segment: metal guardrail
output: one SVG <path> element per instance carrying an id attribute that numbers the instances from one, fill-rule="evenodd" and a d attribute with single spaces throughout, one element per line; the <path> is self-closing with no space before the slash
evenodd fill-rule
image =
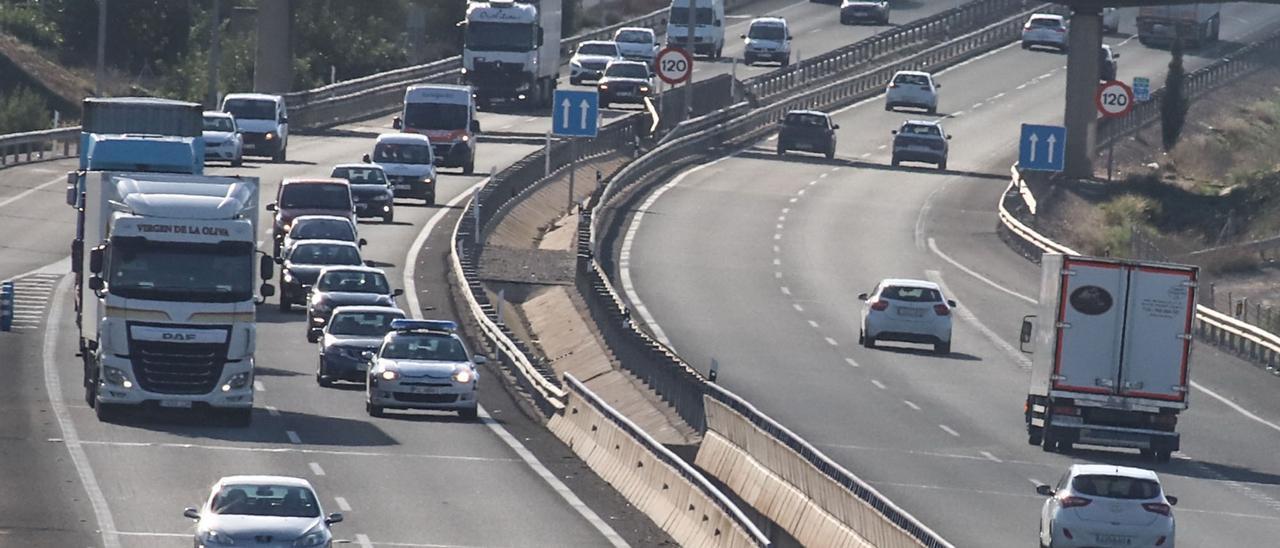
<path id="1" fill-rule="evenodd" d="M 0 135 L 0 168 L 14 165 L 77 156 L 79 145 L 80 130 L 79 126 L 4 135 Z"/>

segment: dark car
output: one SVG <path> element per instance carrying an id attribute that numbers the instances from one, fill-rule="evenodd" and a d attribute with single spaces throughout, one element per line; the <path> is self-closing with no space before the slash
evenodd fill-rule
<path id="1" fill-rule="evenodd" d="M 404 294 L 402 289 L 391 289 L 384 272 L 380 269 L 363 266 L 330 266 L 322 269 L 309 295 L 307 305 L 308 327 L 323 326 L 332 312 L 338 306 L 355 305 L 395 306 L 395 297 Z M 309 331 L 308 340 L 312 339 L 315 335 Z"/>
<path id="2" fill-rule="evenodd" d="M 383 169 L 379 166 L 371 164 L 353 163 L 334 166 L 330 176 L 336 178 L 346 179 L 349 183 L 355 207 L 356 218 L 378 217 L 387 223 L 394 222 L 394 190 Z"/>
<path id="3" fill-rule="evenodd" d="M 367 352 L 376 352 L 381 347 L 384 337 L 390 330 L 390 325 L 393 320 L 405 318 L 405 313 L 398 308 L 383 306 L 342 306 L 334 309 L 324 328 L 312 328 L 314 342 L 319 342 L 319 361 L 316 377 L 317 384 L 323 387 L 331 386 L 336 379 L 354 382 L 364 382 L 368 363 L 363 354 Z"/>
<path id="4" fill-rule="evenodd" d="M 274 254 L 278 258 L 282 251 L 284 238 L 295 218 L 304 215 L 330 215 L 346 217 L 355 223 L 355 210 L 350 185 L 345 179 L 325 178 L 304 179 L 300 178 L 285 178 L 279 186 L 276 201 L 266 205 L 266 210 L 275 213 L 273 226 Z"/>
<path id="5" fill-rule="evenodd" d="M 605 70 L 604 75 L 598 83 L 599 103 L 601 107 L 607 107 L 614 102 L 638 103 L 643 104 L 645 98 L 653 95 L 655 88 L 653 84 L 651 68 L 647 63 L 635 61 L 616 60 L 609 63 Z"/>
<path id="6" fill-rule="evenodd" d="M 949 142 L 951 136 L 946 134 L 941 124 L 935 121 L 920 121 L 910 120 L 903 123 L 899 130 L 893 130 L 894 137 L 892 149 L 892 165 L 897 166 L 904 161 L 932 163 L 936 165 L 939 170 L 946 170 L 949 151 Z"/>
<path id="7" fill-rule="evenodd" d="M 777 154 L 782 155 L 791 150 L 801 150 L 824 154 L 829 160 L 834 158 L 836 146 L 836 131 L 840 127 L 833 122 L 827 113 L 816 111 L 798 111 L 789 111 L 779 123 L 779 131 L 777 143 Z"/>
<path id="8" fill-rule="evenodd" d="M 890 8 L 888 0 L 842 0 L 840 10 L 840 23 L 844 25 L 851 25 L 863 21 L 867 21 L 882 25 L 889 25 L 890 13 Z"/>
<path id="9" fill-rule="evenodd" d="M 1105 81 L 1111 81 L 1116 79 L 1118 71 L 1118 62 L 1115 60 L 1121 55 L 1113 51 L 1109 45 L 1102 45 L 1100 51 L 1099 64 L 1100 76 L 1100 80 Z"/>
<path id="10" fill-rule="evenodd" d="M 281 311 L 288 312 L 293 304 L 306 305 L 308 292 L 315 283 L 321 271 L 328 266 L 358 266 L 363 264 L 358 246 L 354 243 L 335 240 L 302 240 L 285 250 L 282 257 L 276 260 L 282 265 L 282 277 L 279 306 Z"/>

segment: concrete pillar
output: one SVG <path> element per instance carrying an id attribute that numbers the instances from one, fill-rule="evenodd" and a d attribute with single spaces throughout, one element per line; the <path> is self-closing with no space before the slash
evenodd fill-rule
<path id="1" fill-rule="evenodd" d="M 1070 20 L 1069 49 L 1065 103 L 1064 124 L 1066 128 L 1065 173 L 1068 177 L 1079 178 L 1093 177 L 1092 163 L 1097 115 L 1095 97 L 1099 81 L 1099 52 L 1102 42 L 1101 8 L 1074 8 Z"/>
<path id="2" fill-rule="evenodd" d="M 258 5 L 257 22 L 257 44 L 255 58 L 254 91 L 266 93 L 284 93 L 291 90 L 292 76 L 291 29 L 291 0 L 261 0 Z"/>

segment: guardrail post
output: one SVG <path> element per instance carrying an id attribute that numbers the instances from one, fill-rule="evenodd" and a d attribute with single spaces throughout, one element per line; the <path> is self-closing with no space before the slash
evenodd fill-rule
<path id="1" fill-rule="evenodd" d="M 12 323 L 14 315 L 15 287 L 13 281 L 7 281 L 0 285 L 0 331 L 10 331 L 12 328 Z"/>

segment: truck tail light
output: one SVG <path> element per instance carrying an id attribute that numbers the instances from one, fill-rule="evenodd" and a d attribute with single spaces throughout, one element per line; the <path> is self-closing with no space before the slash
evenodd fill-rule
<path id="1" fill-rule="evenodd" d="M 935 304 L 934 309 L 936 315 L 941 316 L 950 316 L 950 308 L 945 304 Z"/>
<path id="2" fill-rule="evenodd" d="M 1068 496 L 1063 498 L 1062 498 L 1060 502 L 1063 508 L 1083 507 L 1088 505 L 1093 501 L 1090 499 L 1074 496 Z"/>
<path id="3" fill-rule="evenodd" d="M 871 309 L 875 311 L 883 311 L 887 309 L 889 305 L 888 301 L 883 300 L 879 300 L 871 305 Z"/>
<path id="4" fill-rule="evenodd" d="M 1052 413 L 1056 415 L 1064 415 L 1079 416 L 1082 414 L 1080 408 L 1068 405 L 1061 405 L 1052 407 Z"/>
<path id="5" fill-rule="evenodd" d="M 1142 506 L 1144 510 L 1154 513 L 1166 516 L 1170 515 L 1171 510 L 1170 506 L 1164 503 L 1144 503 Z"/>

